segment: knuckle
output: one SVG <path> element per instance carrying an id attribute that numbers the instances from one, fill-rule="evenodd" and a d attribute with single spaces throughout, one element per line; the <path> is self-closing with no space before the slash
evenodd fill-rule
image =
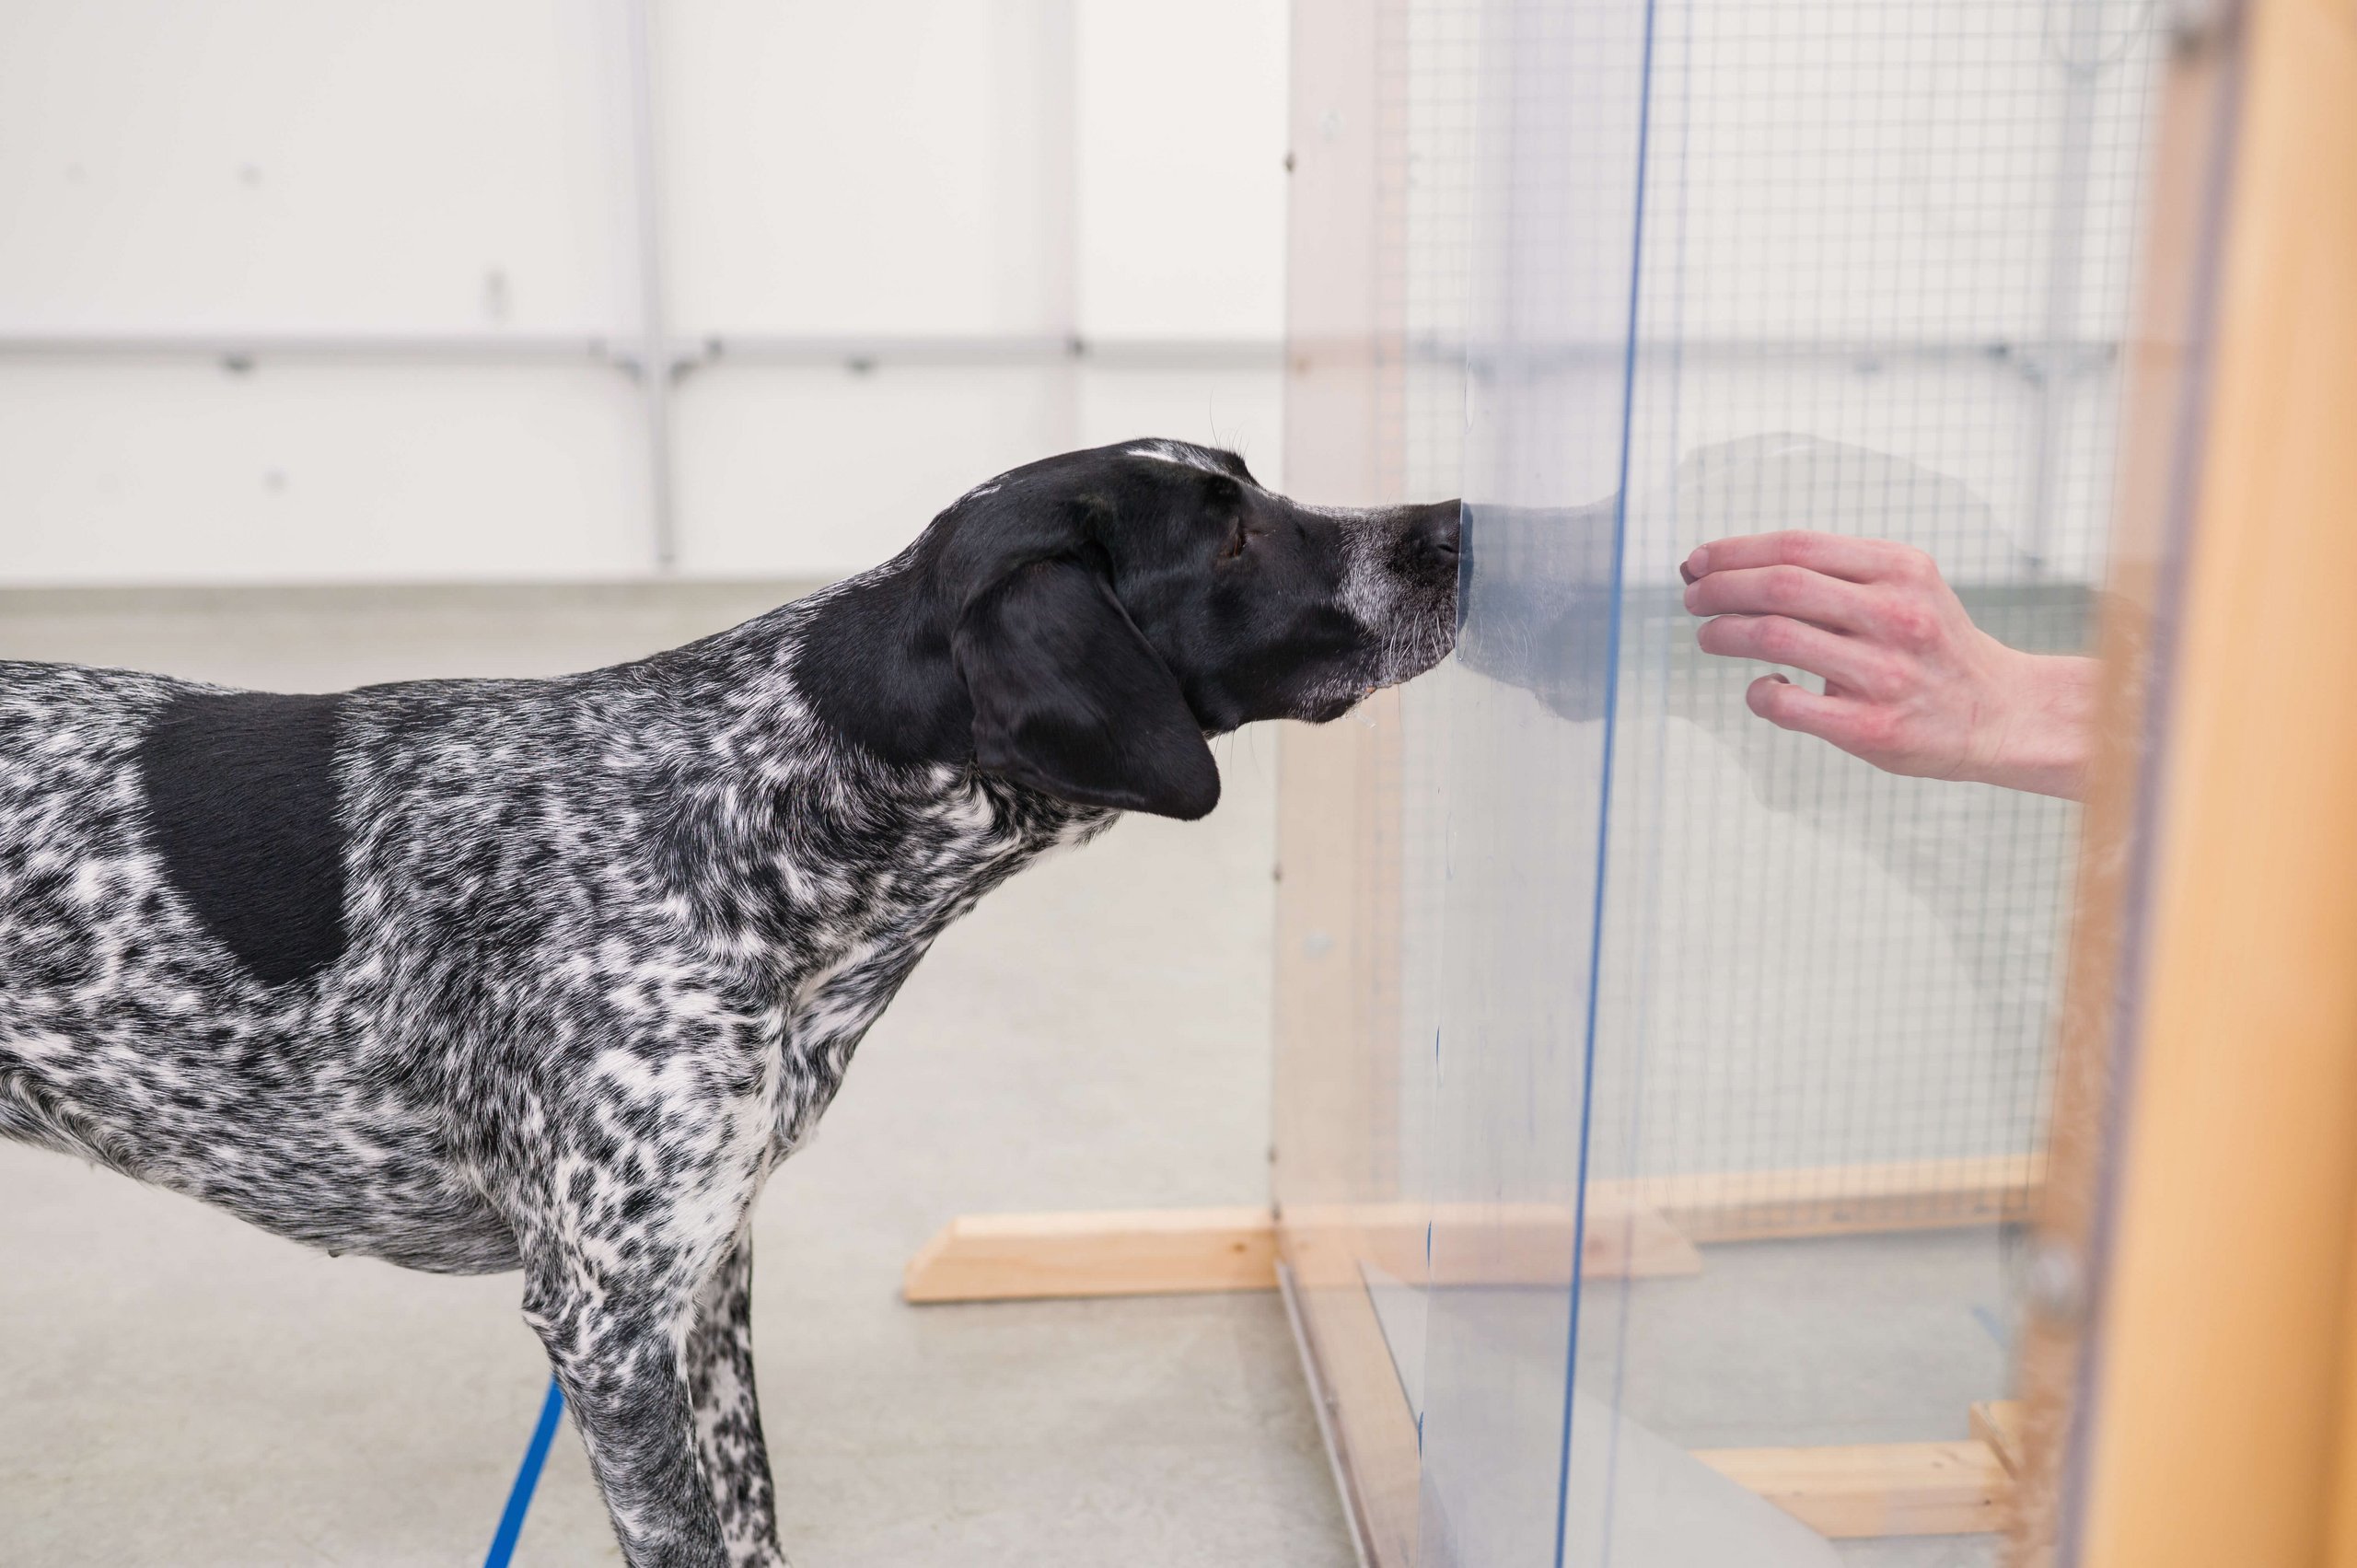
<path id="1" fill-rule="evenodd" d="M 1771 606 L 1779 609 L 1791 609 L 1798 603 L 1805 588 L 1808 573 L 1798 565 L 1778 564 L 1764 568 L 1761 579 L 1762 596 Z"/>
<path id="2" fill-rule="evenodd" d="M 1899 725 L 1896 715 L 1886 712 L 1869 711 L 1857 716 L 1849 726 L 1852 743 L 1860 750 L 1880 754 L 1888 753 L 1895 749 L 1899 738 Z"/>
<path id="3" fill-rule="evenodd" d="M 1756 645 L 1761 654 L 1778 662 L 1790 662 L 1789 656 L 1798 652 L 1801 642 L 1800 630 L 1795 622 L 1778 617 L 1769 617 L 1758 622 L 1754 635 Z"/>
<path id="4" fill-rule="evenodd" d="M 1897 556 L 1895 573 L 1900 580 L 1916 586 L 1938 580 L 1938 570 L 1933 559 L 1926 552 L 1915 547 L 1901 545 L 1894 547 Z"/>
<path id="5" fill-rule="evenodd" d="M 1888 641 L 1908 651 L 1919 651 L 1930 645 L 1937 631 L 1936 620 L 1925 606 L 1914 600 L 1903 598 L 1892 601 L 1885 607 L 1879 618 L 1882 631 Z"/>
<path id="6" fill-rule="evenodd" d="M 1864 666 L 1857 683 L 1865 695 L 1878 703 L 1896 702 L 1906 695 L 1910 686 L 1910 668 L 1892 659 L 1875 659 Z"/>

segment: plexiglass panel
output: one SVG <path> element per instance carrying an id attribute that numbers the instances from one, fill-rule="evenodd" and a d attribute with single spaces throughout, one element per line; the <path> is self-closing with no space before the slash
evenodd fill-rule
<path id="1" fill-rule="evenodd" d="M 1700 653 L 1678 566 L 1704 542 L 1795 528 L 1898 541 L 1928 552 L 1985 632 L 2032 652 L 2084 648 L 2108 492 L 2116 377 L 2154 53 L 2147 13 L 2094 4 L 1585 4 L 1490 7 L 1477 137 L 1466 490 L 1472 540 L 1464 635 L 1446 722 L 1409 740 L 1446 750 L 1446 887 L 1436 1072 L 1422 1542 L 1430 1563 L 1993 1562 L 1995 1537 L 1915 1539 L 1870 1518 L 1838 1547 L 1756 1498 L 1746 1470 L 1840 1466 L 1845 1453 L 1967 1438 L 1969 1407 L 2005 1394 L 2013 1334 L 2006 1235 L 2033 1191 L 2075 808 L 1995 786 L 1895 776 L 1752 714 L 1744 689 L 1769 666 Z M 1585 1267 L 1573 1291 L 1497 1282 L 1496 1253 L 1570 1243 L 1543 1221 L 1579 1181 Z"/>
<path id="2" fill-rule="evenodd" d="M 2033 654 L 2088 650 L 2111 498 L 2121 365 L 2161 36 L 2154 8 L 2119 0 L 1991 0 L 1961 7 L 1860 0 L 1769 6 L 1736 0 L 1494 0 L 1389 9 L 1404 168 L 1387 246 L 1404 280 L 1393 421 L 1376 429 L 1409 494 L 1464 493 L 1469 543 L 1458 654 L 1382 716 L 1387 783 L 1362 843 L 1351 937 L 1387 999 L 1357 1027 L 1388 1041 L 1381 1120 L 1361 1129 L 1385 1174 L 1354 1212 L 1422 1214 L 1422 1257 L 1361 1234 L 1351 1283 L 1373 1305 L 1420 1443 L 1414 1561 L 1433 1567 L 1994 1563 L 1994 1508 L 1883 1506 L 1946 1443 L 1966 1464 L 1971 1407 L 2005 1397 L 2015 1341 L 2016 1228 L 2037 1196 L 2078 808 L 2038 794 L 1891 773 L 1755 715 L 1745 690 L 1772 666 L 1701 652 L 1678 569 L 1698 544 L 1790 528 L 1891 541 L 1925 552 L 1983 633 Z M 1763 1501 L 1791 1478 L 1851 1505 Z M 1881 1495 L 1858 1469 L 1901 1466 Z"/>

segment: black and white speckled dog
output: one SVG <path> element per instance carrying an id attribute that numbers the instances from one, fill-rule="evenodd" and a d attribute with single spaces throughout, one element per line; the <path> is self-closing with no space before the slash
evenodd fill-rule
<path id="1" fill-rule="evenodd" d="M 130 672 L 0 662 L 0 1131 L 203 1199 L 296 1240 L 438 1272 L 525 1271 L 524 1308 L 560 1378 L 631 1564 L 782 1563 L 751 1370 L 746 1216 L 764 1179 L 829 1105 L 857 1043 L 942 927 L 1046 849 L 1087 840 L 1125 809 L 1199 819 L 1221 787 L 1205 737 L 1273 716 L 1324 721 L 1443 657 L 1454 630 L 1457 504 L 1364 513 L 1311 508 L 1266 492 L 1230 453 L 1152 441 L 1068 455 L 1013 470 L 961 497 L 895 561 L 733 630 L 634 664 L 549 681 L 428 681 L 311 697 L 233 691 Z"/>

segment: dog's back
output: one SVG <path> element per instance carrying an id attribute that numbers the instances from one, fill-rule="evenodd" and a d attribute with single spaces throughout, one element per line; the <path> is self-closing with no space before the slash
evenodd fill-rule
<path id="1" fill-rule="evenodd" d="M 129 1175 L 215 1202 L 269 1229 L 336 1250 L 351 1247 L 422 1267 L 465 1271 L 514 1265 L 511 1232 L 456 1175 L 446 1086 L 420 1082 L 419 1042 L 380 1029 L 383 989 L 348 965 L 331 986 L 320 980 L 343 956 L 343 892 L 350 854 L 336 816 L 334 710 L 354 698 L 293 698 L 230 691 L 145 674 L 0 661 L 0 1134 L 99 1161 Z M 401 688 L 374 704 L 398 724 Z M 446 837 L 440 854 L 461 854 L 465 843 Z"/>

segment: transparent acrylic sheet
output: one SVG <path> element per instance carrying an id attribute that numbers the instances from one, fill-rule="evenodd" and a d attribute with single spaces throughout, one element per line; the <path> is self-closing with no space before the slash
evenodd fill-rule
<path id="1" fill-rule="evenodd" d="M 1498 0 L 1480 8 L 1464 456 L 1469 555 L 1458 657 L 1403 703 L 1410 854 L 1402 1081 L 1428 1086 L 1404 1160 L 1431 1204 L 1426 1278 L 1368 1277 L 1422 1430 L 1422 1562 L 1476 1565 L 1994 1562 L 1995 1537 L 1822 1542 L 1683 1454 L 1963 1439 L 1970 1404 L 2004 1396 L 2013 1333 L 2005 1219 L 2019 1215 L 2039 1148 L 2076 808 L 1988 787 L 1897 778 L 1750 715 L 1742 691 L 1761 668 L 1698 653 L 1676 564 L 1705 540 L 1797 527 L 1893 540 L 1929 551 L 1985 631 L 2031 651 L 2083 651 L 2103 560 L 2118 372 L 2157 35 L 2149 7 L 2022 0 L 1969 6 Z M 1595 1262 L 1680 1203 L 1704 1243 L 1693 1270 L 1634 1278 Z M 1872 1209 L 1872 1227 L 1825 1219 Z"/>

